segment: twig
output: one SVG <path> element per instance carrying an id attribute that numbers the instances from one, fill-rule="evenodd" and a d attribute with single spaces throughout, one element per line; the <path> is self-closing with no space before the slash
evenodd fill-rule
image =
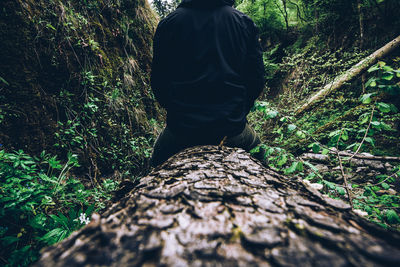
<path id="1" fill-rule="evenodd" d="M 398 162 L 400 161 L 400 157 L 382 156 L 376 156 L 372 155 L 370 156 L 368 155 L 358 154 L 353 156 L 355 157 L 353 158 L 360 159 L 370 160 L 385 161 L 394 161 Z M 346 152 L 343 151 L 339 153 L 341 154 L 339 155 L 344 156 L 352 156 L 353 154 Z M 347 158 L 346 160 L 348 160 Z M 335 153 L 336 155 L 336 152 Z"/>
<path id="2" fill-rule="evenodd" d="M 342 163 L 342 160 L 339 152 L 338 145 L 339 147 L 339 142 L 341 138 L 343 130 L 343 128 L 342 128 L 338 139 L 336 148 L 337 152 L 337 155 L 339 162 L 340 167 L 342 176 L 344 180 L 345 188 L 349 199 L 349 203 L 350 203 L 352 209 L 353 209 L 353 205 L 351 193 L 348 187 L 348 183 L 347 178 L 345 175 Z"/>
<path id="3" fill-rule="evenodd" d="M 397 176 L 397 172 L 396 172 L 390 176 L 387 177 L 383 180 L 382 181 L 375 184 L 370 184 L 374 186 L 379 185 L 385 182 L 389 179 L 395 177 L 393 176 Z"/>
<path id="4" fill-rule="evenodd" d="M 376 100 L 373 106 L 373 108 L 371 112 L 371 116 L 369 122 L 369 123 L 366 130 L 363 138 L 360 144 L 355 152 L 348 160 L 350 160 L 356 156 L 361 148 L 366 138 L 371 125 L 375 109 L 376 104 Z"/>

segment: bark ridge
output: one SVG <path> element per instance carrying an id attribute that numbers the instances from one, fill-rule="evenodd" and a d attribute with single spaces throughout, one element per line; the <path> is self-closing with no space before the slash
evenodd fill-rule
<path id="1" fill-rule="evenodd" d="M 341 201 L 328 198 L 296 179 L 289 179 L 267 169 L 243 150 L 206 146 L 190 148 L 173 157 L 140 181 L 134 189 L 112 206 L 102 215 L 93 215 L 91 223 L 62 242 L 43 251 L 39 266 L 245 266 L 379 266 L 383 265 L 400 266 L 400 237 L 398 233 L 386 231 L 368 222 L 351 211 L 350 206 Z"/>

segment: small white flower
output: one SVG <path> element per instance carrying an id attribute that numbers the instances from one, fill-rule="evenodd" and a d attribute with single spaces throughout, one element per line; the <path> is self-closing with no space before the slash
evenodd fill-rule
<path id="1" fill-rule="evenodd" d="M 87 218 L 85 213 L 81 213 L 79 219 L 81 224 L 85 224 L 85 225 L 89 224 L 90 220 L 88 216 Z"/>

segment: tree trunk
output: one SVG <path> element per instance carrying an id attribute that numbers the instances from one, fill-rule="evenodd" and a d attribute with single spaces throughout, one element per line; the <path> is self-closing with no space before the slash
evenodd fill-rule
<path id="1" fill-rule="evenodd" d="M 335 91 L 339 89 L 346 83 L 357 77 L 373 64 L 400 46 L 400 35 L 393 40 L 361 61 L 355 65 L 349 70 L 335 79 L 332 83 L 327 84 L 304 104 L 295 111 L 295 114 L 298 115 L 312 107 L 317 101 L 322 100 L 326 96 Z"/>
<path id="2" fill-rule="evenodd" d="M 362 0 L 357 0 L 357 8 L 359 17 L 359 21 L 360 39 L 360 48 L 363 49 L 364 43 L 364 19 L 362 7 Z"/>
<path id="3" fill-rule="evenodd" d="M 328 198 L 296 179 L 290 179 L 265 168 L 242 150 L 207 146 L 191 148 L 175 156 L 140 181 L 136 188 L 108 209 L 102 216 L 94 214 L 91 223 L 64 241 L 44 250 L 38 266 L 82 266 L 91 265 L 114 266 L 270 266 L 363 266 L 400 265 L 400 235 L 396 232 L 387 231 L 354 214 L 344 202 Z"/>
<path id="4" fill-rule="evenodd" d="M 287 8 L 287 4 L 286 0 L 281 0 L 283 5 L 283 13 L 285 21 L 286 27 L 287 32 L 289 29 L 289 21 Z"/>

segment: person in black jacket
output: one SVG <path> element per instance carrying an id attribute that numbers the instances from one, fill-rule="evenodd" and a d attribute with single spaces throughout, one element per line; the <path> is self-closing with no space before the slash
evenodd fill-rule
<path id="1" fill-rule="evenodd" d="M 227 146 L 241 147 L 249 150 L 261 142 L 256 134 L 247 124 L 246 116 L 264 87 L 264 68 L 262 58 L 262 52 L 258 38 L 258 29 L 250 18 L 232 7 L 234 0 L 183 0 L 177 9 L 159 23 L 153 41 L 153 57 L 151 77 L 151 84 L 153 92 L 160 105 L 167 110 L 167 125 L 156 141 L 151 161 L 152 166 L 157 166 L 179 151 L 190 146 L 212 144 L 218 144 L 225 138 Z"/>

